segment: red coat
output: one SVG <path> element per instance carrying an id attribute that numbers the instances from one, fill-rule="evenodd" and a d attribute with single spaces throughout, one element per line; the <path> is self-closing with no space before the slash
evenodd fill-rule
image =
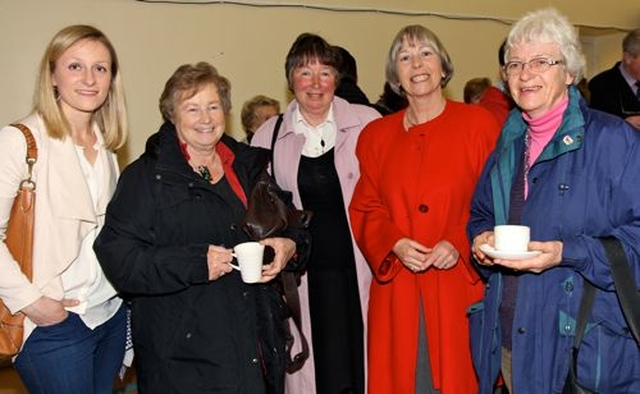
<path id="1" fill-rule="evenodd" d="M 497 139 L 499 127 L 494 117 L 482 107 L 447 101 L 445 111 L 433 120 L 405 131 L 402 122 L 404 111 L 373 121 L 362 131 L 356 151 L 361 165 L 361 175 L 350 206 L 350 212 L 355 238 L 372 269 L 375 279 L 371 286 L 369 310 L 369 371 L 368 378 L 370 394 L 414 393 L 418 335 L 419 303 L 422 297 L 434 385 L 445 394 L 455 393 L 468 394 L 478 391 L 470 354 L 466 308 L 483 296 L 483 286 L 470 261 L 470 249 L 465 230 L 469 215 L 471 197 L 485 161 Z M 444 239 L 454 245 L 461 255 L 458 264 L 451 270 L 428 269 L 425 273 L 415 274 L 404 267 L 391 251 L 395 243 L 402 237 L 409 237 L 429 247 Z"/>

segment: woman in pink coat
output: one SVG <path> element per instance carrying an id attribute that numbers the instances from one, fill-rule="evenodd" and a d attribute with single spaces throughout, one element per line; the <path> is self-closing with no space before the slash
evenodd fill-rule
<path id="1" fill-rule="evenodd" d="M 333 95 L 339 80 L 337 69 L 340 56 L 323 38 L 310 34 L 302 34 L 297 38 L 288 54 L 285 67 L 289 87 L 295 97 L 284 114 L 274 148 L 274 175 L 282 188 L 293 192 L 296 207 L 315 211 L 310 231 L 313 238 L 311 256 L 300 286 L 303 331 L 311 345 L 310 357 L 301 370 L 287 377 L 287 393 L 336 394 L 346 392 L 360 394 L 365 393 L 365 347 L 368 293 L 371 276 L 368 267 L 353 240 L 348 217 L 348 206 L 359 175 L 355 147 L 360 132 L 366 124 L 380 116 L 376 111 L 366 106 L 351 104 Z M 273 117 L 260 127 L 252 140 L 252 145 L 270 148 L 277 117 Z"/>

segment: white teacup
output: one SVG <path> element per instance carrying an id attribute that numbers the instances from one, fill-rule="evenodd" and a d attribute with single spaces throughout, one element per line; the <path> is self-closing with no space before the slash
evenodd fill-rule
<path id="1" fill-rule="evenodd" d="M 248 283 L 256 283 L 261 279 L 262 275 L 263 255 L 265 246 L 257 242 L 246 242 L 236 245 L 233 249 L 232 255 L 238 260 L 238 265 L 231 264 L 232 267 L 240 271 L 243 282 Z"/>
<path id="2" fill-rule="evenodd" d="M 530 240 L 530 229 L 528 226 L 518 225 L 499 225 L 494 227 L 494 247 L 497 251 L 506 252 L 524 252 L 528 251 L 528 244 Z"/>

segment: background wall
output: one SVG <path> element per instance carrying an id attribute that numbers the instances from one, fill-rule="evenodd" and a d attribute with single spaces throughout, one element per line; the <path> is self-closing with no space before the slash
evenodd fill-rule
<path id="1" fill-rule="evenodd" d="M 541 6 L 539 1 L 485 0 L 436 0 L 418 2 L 414 0 L 325 0 L 320 3 L 306 0 L 307 7 L 288 2 L 255 0 L 252 5 L 222 1 L 211 4 L 178 4 L 146 2 L 133 0 L 0 0 L 0 124 L 6 124 L 29 113 L 37 65 L 47 43 L 58 30 L 67 25 L 80 23 L 96 25 L 110 37 L 120 58 L 130 115 L 131 135 L 128 145 L 120 153 L 121 164 L 127 164 L 142 152 L 147 137 L 158 129 L 161 119 L 156 103 L 166 80 L 180 64 L 209 61 L 231 81 L 233 106 L 226 130 L 237 139 L 243 137 L 240 119 L 241 103 L 256 94 L 266 94 L 278 99 L 284 107 L 288 99 L 284 71 L 284 59 L 291 44 L 299 33 L 307 31 L 320 34 L 331 43 L 346 47 L 358 61 L 360 84 L 371 101 L 375 101 L 381 92 L 384 81 L 384 63 L 389 45 L 398 30 L 408 24 L 424 24 L 440 37 L 453 59 L 456 72 L 446 92 L 453 99 L 462 100 L 462 87 L 468 79 L 480 76 L 498 78 L 497 51 L 511 24 L 526 12 Z M 609 0 L 606 7 L 586 7 L 582 0 L 566 0 L 554 5 L 580 27 L 589 64 L 588 76 L 607 68 L 620 58 L 620 44 L 625 31 L 640 25 L 640 7 L 636 1 Z"/>

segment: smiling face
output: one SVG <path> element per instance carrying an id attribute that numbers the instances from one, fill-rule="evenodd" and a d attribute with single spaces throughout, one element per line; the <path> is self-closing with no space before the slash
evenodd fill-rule
<path id="1" fill-rule="evenodd" d="M 444 76 L 441 59 L 439 57 L 430 46 L 413 41 L 408 41 L 405 37 L 396 58 L 396 67 L 399 82 L 407 97 L 412 98 L 436 94 L 441 95 L 442 88 L 441 83 Z"/>
<path id="2" fill-rule="evenodd" d="M 60 107 L 67 117 L 71 118 L 80 114 L 91 114 L 100 108 L 105 101 L 109 92 L 112 78 L 112 72 L 111 67 L 112 61 L 110 53 L 106 46 L 98 41 L 86 39 L 77 42 L 66 50 L 55 62 L 54 70 L 51 76 L 53 84 L 57 91 Z"/>
<path id="3" fill-rule="evenodd" d="M 225 116 L 216 85 L 211 83 L 205 85 L 192 96 L 188 98 L 184 98 L 184 92 L 175 105 L 174 117 L 173 122 L 176 128 L 178 136 L 181 142 L 186 143 L 188 150 L 203 153 L 210 153 L 215 147 L 225 130 Z"/>
<path id="4" fill-rule="evenodd" d="M 546 71 L 539 73 L 531 72 L 527 65 L 520 72 L 510 75 L 506 75 L 511 96 L 520 108 L 532 118 L 536 118 L 546 113 L 568 95 L 568 86 L 572 83 L 574 78 L 567 72 L 563 64 L 559 64 L 550 67 Z M 516 61 L 526 63 L 534 59 L 545 59 L 551 61 L 564 61 L 563 57 L 557 44 L 551 43 L 525 43 L 512 46 L 508 53 L 507 62 Z"/>
<path id="5" fill-rule="evenodd" d="M 333 67 L 319 63 L 318 59 L 312 59 L 309 63 L 295 68 L 292 74 L 292 87 L 295 98 L 299 105 L 301 113 L 310 124 L 315 125 L 320 123 L 325 120 L 334 97 L 334 93 L 336 88 L 336 71 Z"/>

